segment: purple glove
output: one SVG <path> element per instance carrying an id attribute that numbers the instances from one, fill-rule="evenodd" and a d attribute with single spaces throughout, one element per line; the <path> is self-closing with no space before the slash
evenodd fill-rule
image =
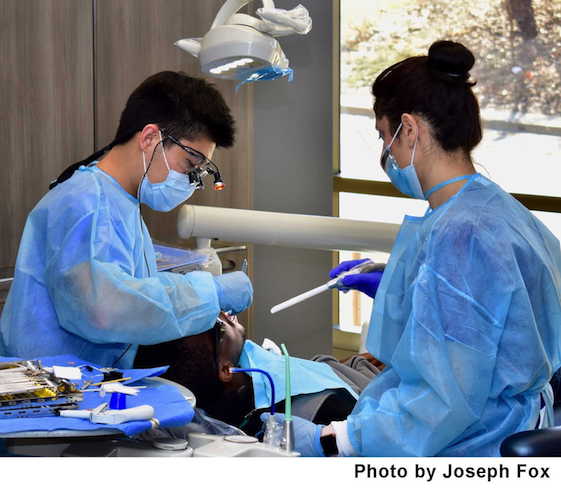
<path id="1" fill-rule="evenodd" d="M 345 272 L 358 265 L 371 259 L 358 259 L 356 260 L 350 260 L 341 262 L 338 266 L 334 268 L 330 271 L 329 276 L 332 280 L 334 278 L 343 272 Z"/>
<path id="2" fill-rule="evenodd" d="M 342 291 L 346 292 L 351 289 L 358 290 L 374 299 L 383 275 L 383 269 L 364 273 L 351 275 L 343 277 L 337 284 L 337 288 Z M 358 265 L 370 260 L 371 259 L 360 259 L 356 260 L 345 261 L 330 271 L 330 278 L 335 278 L 340 274 L 347 271 Z"/>
<path id="3" fill-rule="evenodd" d="M 352 289 L 358 290 L 374 299 L 378 288 L 383 276 L 383 271 L 377 271 L 368 273 L 349 275 L 343 278 L 340 283 L 344 287 L 338 286 L 339 290 L 346 291 Z"/>

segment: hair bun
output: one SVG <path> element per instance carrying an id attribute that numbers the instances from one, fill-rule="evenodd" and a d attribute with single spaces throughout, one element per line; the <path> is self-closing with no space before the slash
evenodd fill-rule
<path id="1" fill-rule="evenodd" d="M 473 66 L 475 62 L 475 58 L 472 52 L 460 43 L 442 40 L 433 43 L 429 49 L 428 54 L 428 66 L 439 78 L 447 81 L 462 82 L 466 82 L 469 78 L 469 71 Z"/>

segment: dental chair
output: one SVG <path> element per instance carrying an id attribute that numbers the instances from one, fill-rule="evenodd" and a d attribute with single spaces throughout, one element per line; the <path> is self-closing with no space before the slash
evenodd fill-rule
<path id="1" fill-rule="evenodd" d="M 500 452 L 503 457 L 561 457 L 561 426 L 542 429 L 532 430 L 520 432 L 506 438 L 501 445 Z"/>
<path id="2" fill-rule="evenodd" d="M 552 378 L 551 383 L 554 394 L 554 418 L 555 426 L 549 428 L 524 431 L 514 434 L 506 438 L 501 445 L 500 452 L 503 457 L 561 457 L 561 370 L 558 370 Z"/>

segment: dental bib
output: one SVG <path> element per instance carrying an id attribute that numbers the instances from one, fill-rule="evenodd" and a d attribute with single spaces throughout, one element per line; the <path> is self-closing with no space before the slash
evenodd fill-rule
<path id="1" fill-rule="evenodd" d="M 291 390 L 292 396 L 320 392 L 326 389 L 333 389 L 342 388 L 348 390 L 356 399 L 358 396 L 351 387 L 341 380 L 327 364 L 294 357 L 290 357 L 291 377 Z M 246 340 L 239 361 L 240 368 L 257 368 L 267 371 L 271 376 L 275 385 L 275 404 L 285 399 L 285 362 L 283 357 L 266 350 L 250 340 Z M 271 406 L 271 391 L 269 382 L 264 376 L 258 373 L 251 373 L 256 408 L 265 408 Z"/>

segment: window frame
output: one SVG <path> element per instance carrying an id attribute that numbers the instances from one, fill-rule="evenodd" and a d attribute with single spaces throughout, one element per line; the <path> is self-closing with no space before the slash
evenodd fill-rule
<path id="1" fill-rule="evenodd" d="M 332 189 L 333 193 L 333 216 L 339 217 L 339 193 L 363 194 L 404 198 L 408 198 L 387 182 L 340 176 L 340 142 L 341 132 L 340 121 L 341 114 L 350 114 L 373 117 L 373 109 L 351 106 L 342 106 L 340 92 L 341 86 L 340 75 L 341 59 L 341 0 L 333 0 L 333 139 Z M 341 355 L 356 352 L 360 344 L 357 334 L 341 329 L 339 325 L 339 291 L 334 291 L 332 296 L 333 349 L 334 355 Z M 561 127 L 544 126 L 497 120 L 482 120 L 482 129 L 538 134 L 561 137 Z M 555 213 L 561 213 L 561 197 L 516 193 L 509 193 L 529 210 Z M 339 252 L 333 252 L 333 267 L 339 263 Z"/>

